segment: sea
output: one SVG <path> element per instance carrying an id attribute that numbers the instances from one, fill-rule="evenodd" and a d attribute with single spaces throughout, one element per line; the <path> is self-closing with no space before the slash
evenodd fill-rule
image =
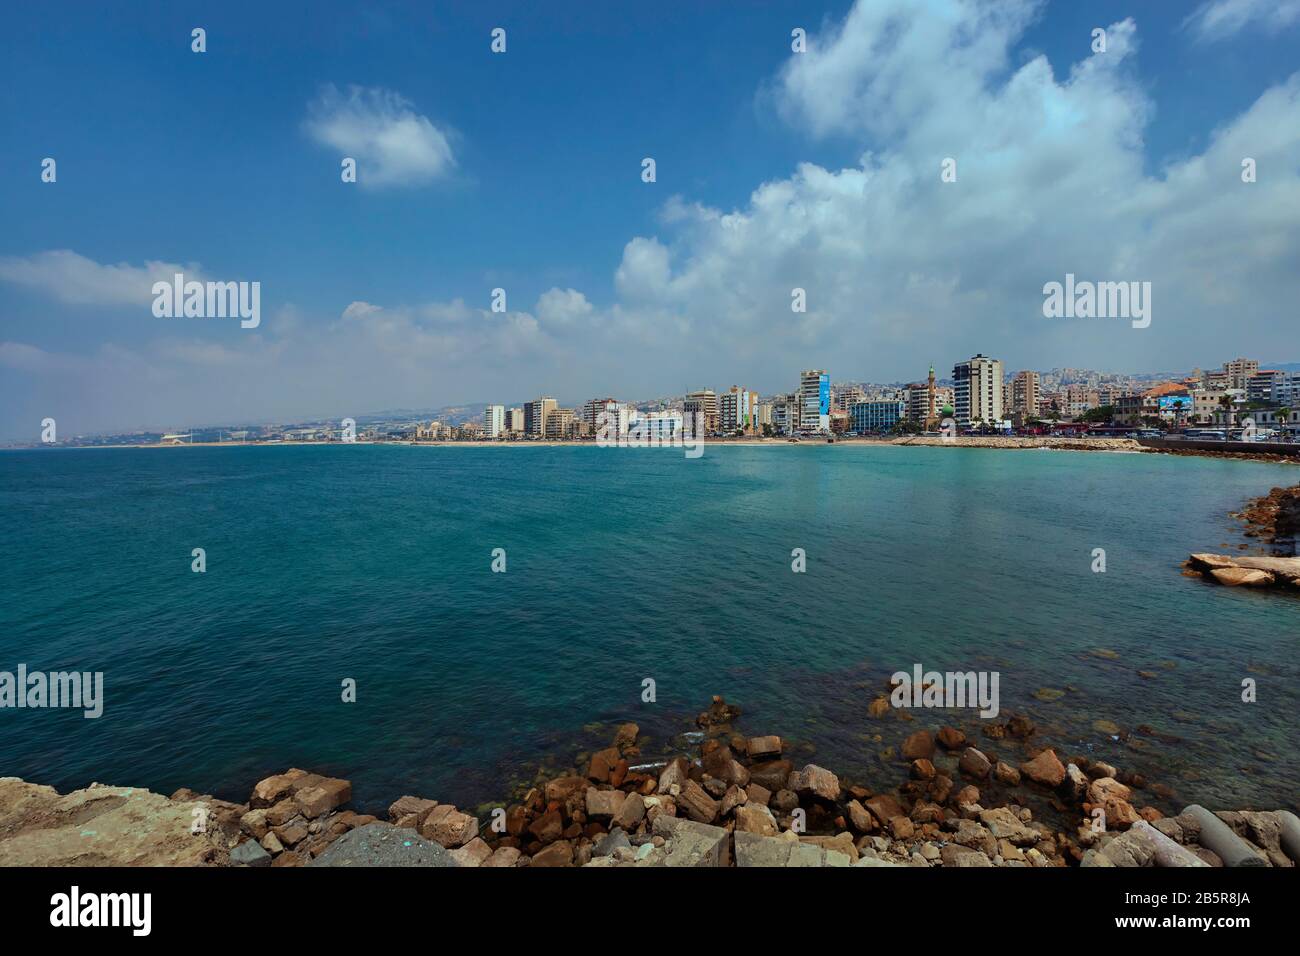
<path id="1" fill-rule="evenodd" d="M 0 772 L 67 790 L 97 782 L 244 800 L 257 779 L 293 766 L 351 779 L 356 806 L 378 812 L 403 793 L 474 807 L 497 805 L 538 779 L 581 766 L 627 720 L 639 725 L 646 762 L 689 748 L 693 719 L 716 694 L 741 707 L 740 732 L 781 735 L 795 764 L 818 763 L 872 790 L 900 785 L 908 776 L 898 743 L 914 730 L 954 724 L 990 755 L 1018 763 L 1025 744 L 984 732 L 1015 712 L 1034 722 L 1033 744 L 1123 767 L 1155 786 L 1139 800 L 1171 813 L 1194 801 L 1216 808 L 1296 808 L 1300 799 L 1300 594 L 1223 587 L 1180 573 L 1189 552 L 1255 550 L 1231 511 L 1300 475 L 1293 465 L 1154 454 L 779 443 L 709 446 L 698 459 L 674 449 L 527 446 L 332 445 L 20 450 L 0 452 L 0 670 L 102 672 L 103 716 L 88 720 L 79 709 L 0 709 Z M 973 708 L 868 710 L 896 671 L 997 673 L 1000 716 L 986 721 Z"/>

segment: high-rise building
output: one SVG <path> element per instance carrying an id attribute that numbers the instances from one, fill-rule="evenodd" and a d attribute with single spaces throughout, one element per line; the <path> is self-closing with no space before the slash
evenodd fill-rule
<path id="1" fill-rule="evenodd" d="M 547 415 L 558 407 L 555 399 L 548 397 L 542 397 L 526 404 L 524 408 L 524 432 L 531 436 L 542 437 L 545 433 Z"/>
<path id="2" fill-rule="evenodd" d="M 578 417 L 573 409 L 553 407 L 547 411 L 544 423 L 544 437 L 549 440 L 564 440 L 574 437 L 577 431 Z"/>
<path id="3" fill-rule="evenodd" d="M 719 397 L 719 426 L 724 433 L 733 433 L 737 431 L 752 433 L 757 427 L 758 393 L 737 386 L 733 386 Z"/>
<path id="4" fill-rule="evenodd" d="M 1246 390 L 1249 379 L 1259 371 L 1259 364 L 1257 360 L 1250 360 L 1240 357 L 1223 364 L 1223 372 L 1228 378 L 1227 388 Z"/>
<path id="5" fill-rule="evenodd" d="M 799 419 L 798 428 L 803 431 L 830 432 L 830 375 L 824 370 L 803 370 L 800 375 L 798 394 L 799 398 Z"/>
<path id="6" fill-rule="evenodd" d="M 505 429 L 505 406 L 497 404 L 486 405 L 483 418 L 483 426 L 485 437 L 495 439 L 501 436 Z"/>
<path id="7" fill-rule="evenodd" d="M 1040 397 L 1040 376 L 1038 372 L 1030 370 L 1018 371 L 1011 383 L 1011 397 L 1010 412 L 1018 424 L 1037 417 Z"/>
<path id="8" fill-rule="evenodd" d="M 1002 396 L 1003 366 L 1001 361 L 978 354 L 970 359 L 954 366 L 953 373 L 955 399 L 954 404 L 955 417 L 958 423 L 964 425 L 974 422 L 999 422 L 1003 419 Z"/>
<path id="9" fill-rule="evenodd" d="M 708 432 L 715 432 L 719 427 L 719 404 L 718 397 L 712 389 L 702 389 L 688 393 L 685 397 L 683 407 L 685 419 L 693 429 L 695 422 L 702 422 L 704 430 Z"/>
<path id="10" fill-rule="evenodd" d="M 771 421 L 774 433 L 786 435 L 792 434 L 798 429 L 799 413 L 798 399 L 796 394 L 782 394 L 775 397 L 771 405 Z"/>
<path id="11" fill-rule="evenodd" d="M 524 432 L 525 413 L 523 407 L 512 407 L 505 412 L 505 427 L 506 431 L 513 435 L 518 435 Z"/>
<path id="12" fill-rule="evenodd" d="M 907 404 L 902 401 L 878 400 L 854 403 L 849 410 L 849 429 L 858 434 L 880 433 L 888 431 L 906 416 Z"/>

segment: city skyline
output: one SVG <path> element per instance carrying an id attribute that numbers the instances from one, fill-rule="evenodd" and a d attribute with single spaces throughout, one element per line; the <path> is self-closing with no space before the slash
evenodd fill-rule
<path id="1" fill-rule="evenodd" d="M 61 26 L 58 46 L 36 44 L 58 13 L 41 7 L 9 11 L 1 59 L 12 92 L 0 200 L 12 213 L 0 238 L 0 441 L 25 440 L 46 416 L 81 434 L 130 429 L 152 421 L 284 420 L 543 393 L 560 383 L 580 394 L 668 395 L 705 380 L 785 389 L 786 369 L 833 365 L 867 381 L 985 351 L 1014 369 L 1054 364 L 1192 368 L 1214 356 L 1261 352 L 1294 313 L 1300 191 L 1300 76 L 1293 22 L 1247 0 L 1133 11 L 1123 3 L 879 2 L 775 3 L 737 17 L 728 10 L 585 11 L 560 38 L 523 4 L 494 13 L 358 11 L 313 23 L 246 3 L 202 15 L 153 6 L 134 33 L 106 10 Z M 192 317 L 150 307 L 155 282 L 256 283 L 262 310 L 256 322 Z M 1045 289 L 1081 284 L 1143 286 L 1143 318 L 1047 318 Z M 668 54 L 694 64 L 667 85 L 656 65 Z M 191 49 L 195 27 L 205 29 L 205 50 Z M 491 47 L 497 27 L 509 38 L 501 53 Z"/>

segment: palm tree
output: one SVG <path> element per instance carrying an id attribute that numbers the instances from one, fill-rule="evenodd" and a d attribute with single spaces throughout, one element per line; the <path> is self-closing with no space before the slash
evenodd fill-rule
<path id="1" fill-rule="evenodd" d="M 1235 417 L 1233 413 L 1233 403 L 1231 397 L 1225 394 L 1220 397 L 1218 403 L 1225 413 L 1227 420 L 1227 425 L 1230 429 L 1235 423 Z"/>
<path id="2" fill-rule="evenodd" d="M 1278 424 L 1282 437 L 1285 438 L 1287 434 L 1287 426 L 1292 411 L 1289 406 L 1284 405 L 1276 410 L 1275 419 Z"/>

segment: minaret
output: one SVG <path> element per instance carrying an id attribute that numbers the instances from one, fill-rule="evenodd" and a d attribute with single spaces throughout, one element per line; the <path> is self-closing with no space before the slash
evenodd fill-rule
<path id="1" fill-rule="evenodd" d="M 935 374 L 932 364 L 929 369 L 927 388 L 928 394 L 928 412 L 925 424 L 925 431 L 931 431 L 938 422 L 936 411 Z"/>

